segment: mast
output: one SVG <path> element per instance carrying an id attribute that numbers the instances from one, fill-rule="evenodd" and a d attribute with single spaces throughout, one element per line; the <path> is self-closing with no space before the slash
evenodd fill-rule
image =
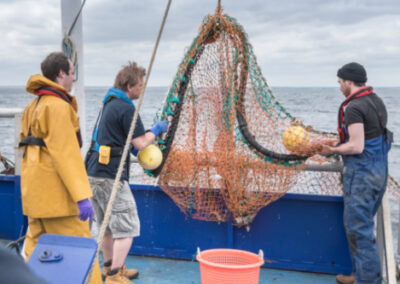
<path id="1" fill-rule="evenodd" d="M 84 76 L 83 45 L 82 20 L 82 13 L 79 14 L 82 4 L 82 0 L 61 0 L 62 37 L 63 39 L 61 44 L 62 50 L 72 61 L 74 63 L 75 69 L 76 80 L 73 85 L 71 93 L 77 98 L 78 108 L 78 114 L 80 118 L 80 124 L 82 140 L 82 144 L 83 146 L 81 150 L 83 155 L 86 151 L 85 147 L 86 143 L 86 126 L 85 103 L 84 80 Z"/>

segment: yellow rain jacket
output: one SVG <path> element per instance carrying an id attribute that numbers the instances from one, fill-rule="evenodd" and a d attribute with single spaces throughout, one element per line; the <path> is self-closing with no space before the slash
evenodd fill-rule
<path id="1" fill-rule="evenodd" d="M 41 75 L 37 74 L 28 79 L 26 90 L 35 95 L 38 88 L 48 86 L 64 93 L 72 100 L 71 104 L 58 97 L 50 95 L 43 95 L 37 104 L 38 97 L 33 100 L 24 111 L 22 119 L 21 141 L 28 135 L 29 126 L 31 130 L 31 135 L 38 138 L 42 138 L 47 147 L 32 145 L 24 146 L 23 149 L 25 153 L 21 165 L 21 189 L 23 213 L 32 218 L 47 218 L 71 216 L 80 214 L 77 205 L 78 201 L 89 198 L 92 194 L 80 150 L 77 134 L 80 128 L 76 99 L 68 93 L 66 89 Z"/>

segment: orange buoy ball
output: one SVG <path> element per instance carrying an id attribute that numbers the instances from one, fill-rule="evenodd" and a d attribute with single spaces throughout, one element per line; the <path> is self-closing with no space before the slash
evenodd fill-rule
<path id="1" fill-rule="evenodd" d="M 309 136 L 307 132 L 303 127 L 299 126 L 291 126 L 285 130 L 282 136 L 282 142 L 286 149 L 290 151 L 300 151 L 305 148 L 308 144 L 309 140 Z"/>
<path id="2" fill-rule="evenodd" d="M 157 168 L 162 163 L 163 157 L 161 150 L 155 145 L 151 144 L 144 149 L 138 152 L 138 156 L 137 156 L 139 164 L 145 169 L 148 170 L 153 170 Z"/>

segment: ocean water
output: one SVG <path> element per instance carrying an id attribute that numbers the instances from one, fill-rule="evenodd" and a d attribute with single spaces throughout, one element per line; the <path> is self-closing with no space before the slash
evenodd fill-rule
<path id="1" fill-rule="evenodd" d="M 294 116 L 299 118 L 307 125 L 311 125 L 317 130 L 335 132 L 337 124 L 337 109 L 344 98 L 338 87 L 271 87 L 275 96 L 285 108 Z M 388 111 L 388 128 L 393 131 L 395 140 L 400 141 L 400 87 L 375 88 L 375 92 L 384 100 Z M 84 150 L 88 148 L 92 130 L 100 108 L 102 99 L 107 91 L 109 87 L 88 87 L 85 89 L 86 107 L 86 134 L 87 140 L 84 146 Z M 145 95 L 140 113 L 143 122 L 146 129 L 152 126 L 154 115 L 161 107 L 169 87 L 148 87 Z M 23 108 L 33 99 L 33 95 L 26 93 L 23 86 L 18 86 L 14 87 L 0 87 L 0 108 Z M 14 161 L 14 122 L 12 118 L 0 118 L 0 151 L 2 155 Z M 400 142 L 395 142 L 389 155 L 389 173 L 398 181 L 400 181 Z M 391 198 L 390 202 L 395 248 L 397 248 L 397 244 L 399 223 L 399 199 Z M 133 164 L 133 173 L 140 171 L 140 166 Z M 131 176 L 131 182 L 138 183 L 136 178 L 140 175 Z M 400 259 L 398 253 L 395 258 Z"/>
<path id="2" fill-rule="evenodd" d="M 344 97 L 336 87 L 272 87 L 274 95 L 289 112 L 300 119 L 307 125 L 312 125 L 314 129 L 333 132 L 336 132 L 337 120 L 337 110 Z M 383 98 L 388 110 L 388 128 L 394 132 L 395 142 L 389 156 L 390 163 L 389 168 L 390 174 L 400 182 L 400 87 L 391 87 L 389 88 L 375 88 L 375 92 Z M 83 149 L 88 148 L 92 130 L 100 108 L 102 99 L 107 91 L 109 87 L 88 87 L 85 89 L 86 121 L 86 142 Z M 143 102 L 140 112 L 140 114 L 146 129 L 152 126 L 155 114 L 161 107 L 169 87 L 148 87 Z M 24 86 L 8 87 L 0 87 L 0 108 L 23 108 L 35 97 L 25 91 Z M 0 154 L 14 161 L 14 151 L 13 147 L 14 141 L 14 123 L 12 118 L 0 118 Z"/>

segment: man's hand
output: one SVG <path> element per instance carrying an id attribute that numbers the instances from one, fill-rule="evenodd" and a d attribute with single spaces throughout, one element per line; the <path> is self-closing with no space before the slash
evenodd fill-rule
<path id="1" fill-rule="evenodd" d="M 89 221 L 92 222 L 93 214 L 93 208 L 89 200 L 90 199 L 83 199 L 85 200 L 78 201 L 77 204 L 80 212 L 78 216 L 82 221 L 86 221 L 89 217 Z"/>
<path id="2" fill-rule="evenodd" d="M 348 141 L 342 144 L 338 145 L 334 147 L 330 146 L 333 145 L 328 143 L 322 146 L 322 150 L 320 154 L 325 156 L 333 154 L 348 155 L 353 155 L 362 153 L 364 149 L 364 127 L 363 123 L 355 123 L 349 125 L 348 128 L 349 137 Z"/>
<path id="3" fill-rule="evenodd" d="M 328 156 L 333 154 L 334 153 L 333 149 L 334 148 L 328 145 L 322 145 L 322 149 L 320 153 L 319 154 L 324 156 Z"/>

